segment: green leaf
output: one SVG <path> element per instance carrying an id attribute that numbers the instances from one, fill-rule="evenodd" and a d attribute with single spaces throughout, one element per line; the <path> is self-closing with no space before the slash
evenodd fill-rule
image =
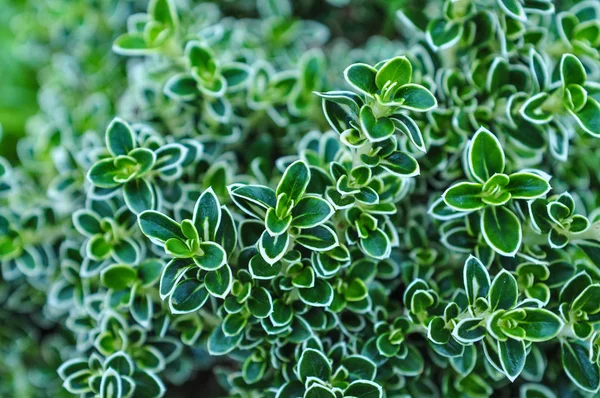
<path id="1" fill-rule="evenodd" d="M 426 38 L 429 45 L 433 50 L 440 50 L 452 47 L 460 40 L 463 30 L 462 24 L 451 21 L 448 22 L 443 19 L 433 19 L 427 24 L 426 34 Z"/>
<path id="2" fill-rule="evenodd" d="M 425 87 L 417 84 L 406 84 L 399 88 L 396 92 L 393 99 L 393 103 L 403 108 L 419 112 L 425 112 L 437 107 L 437 101 L 434 95 Z"/>
<path id="3" fill-rule="evenodd" d="M 320 279 L 316 279 L 313 287 L 306 289 L 298 289 L 300 299 L 305 303 L 311 306 L 318 307 L 326 307 L 330 305 L 333 300 L 334 294 L 333 288 L 331 286 L 327 281 Z"/>
<path id="4" fill-rule="evenodd" d="M 522 239 L 522 231 L 520 221 L 514 213 L 505 207 L 495 207 L 491 206 L 484 209 L 481 219 L 481 230 L 486 243 L 495 251 L 503 256 L 514 257 L 521 245 Z"/>
<path id="5" fill-rule="evenodd" d="M 594 285 L 587 286 L 577 297 L 572 304 L 571 309 L 573 311 L 581 311 L 586 313 L 590 315 L 600 312 L 600 284 L 592 284 Z"/>
<path id="6" fill-rule="evenodd" d="M 169 238 L 165 243 L 164 247 L 166 252 L 174 257 L 179 258 L 189 258 L 193 257 L 195 253 L 188 247 L 186 243 L 177 238 Z"/>
<path id="7" fill-rule="evenodd" d="M 463 270 L 463 281 L 469 304 L 473 306 L 477 298 L 487 297 L 490 287 L 490 277 L 487 270 L 480 260 L 473 256 L 469 256 L 465 263 Z"/>
<path id="8" fill-rule="evenodd" d="M 539 342 L 550 340 L 556 337 L 561 330 L 564 324 L 560 318 L 552 312 L 545 309 L 537 308 L 524 308 L 525 314 L 524 318 L 518 320 L 518 326 L 525 331 L 525 336 L 524 338 L 526 341 Z"/>
<path id="9" fill-rule="evenodd" d="M 400 113 L 396 113 L 389 117 L 394 123 L 395 127 L 407 136 L 413 145 L 415 145 L 421 152 L 426 152 L 424 140 L 420 129 L 417 123 L 413 119 L 406 115 Z"/>
<path id="10" fill-rule="evenodd" d="M 274 237 L 270 235 L 267 231 L 264 231 L 261 236 L 258 246 L 259 251 L 261 255 L 266 262 L 270 264 L 274 264 L 283 257 L 289 245 L 290 237 L 287 231 L 280 235 Z"/>
<path id="11" fill-rule="evenodd" d="M 265 226 L 268 232 L 273 236 L 279 235 L 287 231 L 289 227 L 292 222 L 292 215 L 288 215 L 288 216 L 282 219 L 277 216 L 277 212 L 275 208 L 270 208 L 267 212 L 265 222 Z"/>
<path id="12" fill-rule="evenodd" d="M 588 349 L 579 342 L 570 342 L 564 339 L 561 344 L 562 358 L 562 364 L 566 373 L 576 386 L 584 390 L 592 393 L 597 392 L 600 387 L 600 368 L 598 364 L 590 362 L 588 355 Z"/>
<path id="13" fill-rule="evenodd" d="M 225 298 L 228 294 L 232 286 L 233 278 L 231 270 L 229 266 L 225 264 L 225 265 L 215 270 L 208 271 L 205 276 L 204 281 L 206 288 L 212 296 L 220 298 Z"/>
<path id="14" fill-rule="evenodd" d="M 517 378 L 522 371 L 525 365 L 526 357 L 525 342 L 511 339 L 507 339 L 506 341 L 498 341 L 498 353 L 501 366 L 504 373 L 512 383 Z"/>
<path id="15" fill-rule="evenodd" d="M 387 82 L 396 83 L 396 89 L 408 83 L 410 83 L 412 74 L 412 66 L 409 60 L 404 56 L 399 56 L 389 60 L 377 71 L 375 79 L 376 81 L 376 85 L 380 90 L 383 89 Z"/>
<path id="16" fill-rule="evenodd" d="M 505 156 L 501 145 L 498 139 L 489 131 L 483 127 L 478 130 L 473 138 L 468 150 L 468 160 L 469 168 L 472 174 L 479 182 L 484 183 L 492 176 L 497 173 L 503 173 L 505 165 Z"/>
<path id="17" fill-rule="evenodd" d="M 370 231 L 368 236 L 360 240 L 360 246 L 365 254 L 376 259 L 384 259 L 389 257 L 391 250 L 391 243 L 387 235 L 380 229 L 376 229 L 375 231 Z"/>
<path id="18" fill-rule="evenodd" d="M 304 394 L 302 398 L 336 398 L 335 393 L 330 389 L 322 385 L 315 383 L 308 388 Z"/>
<path id="19" fill-rule="evenodd" d="M 581 128 L 589 134 L 595 137 L 600 137 L 600 103 L 593 98 L 588 98 L 588 99 L 584 106 L 574 115 L 577 121 Z"/>
<path id="20" fill-rule="evenodd" d="M 584 66 L 578 58 L 572 54 L 563 54 L 560 63 L 560 77 L 564 87 L 574 84 L 582 86 L 585 84 L 587 78 Z"/>
<path id="21" fill-rule="evenodd" d="M 349 66 L 345 69 L 344 74 L 345 80 L 355 89 L 366 95 L 373 96 L 378 90 L 376 80 L 377 70 L 371 66 L 362 63 L 358 63 Z"/>
<path id="22" fill-rule="evenodd" d="M 242 211 L 251 216 L 260 219 L 261 221 L 265 219 L 266 211 L 270 208 L 276 208 L 277 197 L 274 191 L 270 188 L 258 185 L 234 185 L 229 187 L 230 195 L 232 200 Z"/>
<path id="23" fill-rule="evenodd" d="M 471 344 L 475 342 L 479 341 L 485 337 L 486 333 L 486 329 L 483 323 L 483 318 L 465 318 L 458 322 L 454 328 L 452 334 L 456 340 L 463 344 Z"/>
<path id="24" fill-rule="evenodd" d="M 132 267 L 128 265 L 120 264 L 115 264 L 107 267 L 101 273 L 101 280 L 103 285 L 110 289 L 117 290 L 124 289 L 131 285 L 132 282 L 137 279 L 137 274 L 136 270 Z"/>
<path id="25" fill-rule="evenodd" d="M 326 201 L 316 196 L 306 196 L 299 201 L 298 201 L 292 210 L 292 217 L 291 225 L 300 228 L 312 228 L 325 222 L 333 215 L 334 211 L 333 207 Z"/>
<path id="26" fill-rule="evenodd" d="M 287 194 L 289 199 L 296 203 L 302 198 L 310 181 L 311 173 L 307 164 L 303 160 L 298 160 L 287 167 L 277 187 L 276 194 L 278 198 L 281 193 Z"/>
<path id="27" fill-rule="evenodd" d="M 302 229 L 300 235 L 297 236 L 295 242 L 305 247 L 305 248 L 317 251 L 328 251 L 339 245 L 338 237 L 335 232 L 329 227 L 325 225 L 321 225 L 310 228 Z"/>
<path id="28" fill-rule="evenodd" d="M 518 20 L 522 22 L 527 21 L 527 17 L 524 10 L 523 6 L 519 0 L 498 0 L 498 3 L 502 10 L 510 17 Z"/>
<path id="29" fill-rule="evenodd" d="M 177 11 L 173 0 L 151 0 L 151 1 L 148 7 L 148 12 L 154 20 L 159 22 L 168 27 L 175 29 L 178 27 L 178 20 Z"/>
<path id="30" fill-rule="evenodd" d="M 380 165 L 381 167 L 394 175 L 406 178 L 415 176 L 420 174 L 420 168 L 418 163 L 415 158 L 408 154 L 400 151 L 395 151 L 383 160 Z"/>
<path id="31" fill-rule="evenodd" d="M 551 190 L 551 185 L 543 178 L 533 173 L 521 172 L 510 174 L 510 180 L 504 189 L 510 192 L 512 199 L 534 199 L 543 196 Z"/>
<path id="32" fill-rule="evenodd" d="M 156 50 L 146 43 L 143 33 L 139 33 L 129 33 L 123 34 L 117 37 L 113 43 L 112 50 L 116 53 L 122 55 L 130 56 L 143 55 L 150 54 Z"/>
<path id="33" fill-rule="evenodd" d="M 395 130 L 395 127 L 391 119 L 384 117 L 377 118 L 374 114 L 370 106 L 365 105 L 361 108 L 359 117 L 362 130 L 370 142 L 377 142 L 385 140 L 394 134 Z"/>
<path id="34" fill-rule="evenodd" d="M 203 192 L 196 202 L 193 215 L 193 223 L 202 240 L 213 240 L 220 224 L 222 215 L 219 201 L 212 188 L 209 188 Z"/>
<path id="35" fill-rule="evenodd" d="M 501 272 L 497 274 L 491 284 L 489 294 L 489 300 L 490 308 L 493 312 L 498 309 L 507 310 L 511 309 L 516 305 L 518 297 L 518 291 L 517 282 L 511 273 L 503 269 Z"/>
<path id="36" fill-rule="evenodd" d="M 544 106 L 551 98 L 549 94 L 545 92 L 543 92 L 532 96 L 524 102 L 519 111 L 521 116 L 530 123 L 540 125 L 548 123 L 554 119 L 554 114 L 550 111 L 545 109 Z"/>
<path id="37" fill-rule="evenodd" d="M 199 250 L 201 254 L 197 253 L 193 258 L 194 261 L 201 269 L 209 271 L 215 270 L 221 267 L 226 264 L 226 254 L 222 247 L 216 243 L 212 242 L 201 242 L 199 245 Z"/>
<path id="38" fill-rule="evenodd" d="M 172 293 L 169 300 L 169 305 L 172 313 L 178 314 L 182 314 L 194 312 L 201 308 L 205 304 L 209 297 L 209 293 L 204 285 L 195 279 L 185 279 L 178 283 Z"/>
<path id="39" fill-rule="evenodd" d="M 193 266 L 192 260 L 180 259 L 174 259 L 169 262 L 165 267 L 162 272 L 160 279 L 159 286 L 159 291 L 160 295 L 163 300 L 171 294 L 176 285 L 181 279 L 184 276 L 185 272 Z"/>
<path id="40" fill-rule="evenodd" d="M 127 206 L 133 213 L 138 214 L 146 210 L 152 210 L 155 206 L 155 195 L 151 184 L 144 179 L 138 178 L 126 182 L 123 187 L 123 193 L 125 202 Z"/>
<path id="41" fill-rule="evenodd" d="M 134 133 L 128 123 L 119 118 L 115 118 L 110 123 L 106 131 L 105 138 L 107 147 L 109 151 L 113 156 L 126 155 L 136 146 Z"/>
<path id="42" fill-rule="evenodd" d="M 134 396 L 140 396 L 147 397 L 158 398 L 163 396 L 166 390 L 165 386 L 159 378 L 155 375 L 144 370 L 136 370 L 133 375 L 132 378 L 135 384 Z"/>
<path id="43" fill-rule="evenodd" d="M 164 243 L 171 238 L 178 238 L 184 241 L 186 239 L 182 232 L 179 224 L 167 216 L 159 212 L 150 210 L 141 213 L 138 217 L 138 223 L 141 230 L 146 236 L 152 240 L 162 243 Z"/>
<path id="44" fill-rule="evenodd" d="M 115 177 L 119 174 L 120 170 L 116 167 L 114 158 L 109 158 L 107 159 L 103 159 L 95 163 L 90 169 L 87 174 L 87 177 L 90 182 L 96 186 L 102 188 L 113 188 L 121 185 L 121 182 L 115 181 Z"/>
<path id="45" fill-rule="evenodd" d="M 259 253 L 253 256 L 250 260 L 249 265 L 249 270 L 253 278 L 258 279 L 265 280 L 269 280 L 275 278 L 279 273 L 281 269 L 281 263 L 268 264 Z"/>
<path id="46" fill-rule="evenodd" d="M 298 364 L 298 377 L 304 383 L 310 376 L 326 382 L 330 381 L 332 374 L 332 367 L 327 357 L 321 352 L 312 348 L 308 348 L 302 352 Z"/>
<path id="47" fill-rule="evenodd" d="M 273 303 L 272 298 L 268 290 L 262 287 L 252 288 L 252 292 L 248 300 L 248 308 L 254 317 L 261 319 L 269 317 L 273 310 Z"/>
<path id="48" fill-rule="evenodd" d="M 481 209 L 485 207 L 485 202 L 484 204 L 481 198 L 482 194 L 482 184 L 467 182 L 462 182 L 449 187 L 442 195 L 443 199 L 446 204 L 453 209 L 460 211 L 473 211 Z"/>
<path id="49" fill-rule="evenodd" d="M 213 355 L 218 356 L 224 355 L 234 350 L 238 346 L 242 339 L 245 334 L 241 333 L 235 336 L 228 336 L 224 334 L 221 324 L 220 326 L 215 327 L 210 337 L 209 337 L 207 346 L 209 354 Z"/>
<path id="50" fill-rule="evenodd" d="M 344 397 L 369 398 L 383 398 L 383 391 L 381 386 L 374 382 L 365 380 L 356 380 L 349 384 L 347 388 L 344 391 Z"/>

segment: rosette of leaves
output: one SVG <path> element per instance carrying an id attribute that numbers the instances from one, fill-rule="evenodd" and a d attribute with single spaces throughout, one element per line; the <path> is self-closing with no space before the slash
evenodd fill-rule
<path id="1" fill-rule="evenodd" d="M 290 164 L 286 169 L 275 190 L 265 186 L 235 184 L 229 187 L 231 199 L 243 212 L 264 222 L 264 230 L 259 238 L 257 246 L 261 256 L 268 264 L 274 264 L 281 260 L 288 250 L 293 247 L 292 242 L 310 250 L 321 251 L 327 251 L 336 247 L 339 243 L 337 234 L 326 223 L 333 214 L 334 210 L 330 203 L 317 195 L 305 193 L 311 181 L 311 170 L 305 162 L 299 160 Z"/>
<path id="2" fill-rule="evenodd" d="M 443 317 L 434 317 L 428 327 L 428 337 L 436 344 L 448 345 L 452 338 L 456 343 L 467 346 L 481 341 L 486 359 L 493 368 L 502 373 L 512 381 L 524 370 L 530 344 L 554 339 L 561 331 L 564 324 L 560 317 L 543 307 L 543 303 L 535 299 L 527 299 L 519 300 L 518 282 L 510 272 L 503 270 L 491 281 L 487 269 L 477 258 L 471 256 L 465 263 L 463 275 L 466 298 L 466 308 L 461 310 L 456 306 L 448 305 Z M 445 356 L 456 356 L 451 351 L 446 350 Z"/>
<path id="3" fill-rule="evenodd" d="M 160 277 L 159 292 L 162 299 L 169 299 L 169 307 L 172 313 L 179 314 L 194 312 L 201 308 L 211 296 L 224 299 L 231 290 L 233 279 L 231 268 L 227 262 L 236 245 L 237 237 L 237 230 L 231 214 L 225 206 L 221 206 L 213 190 L 209 188 L 200 195 L 195 205 L 192 219 L 184 219 L 180 224 L 161 212 L 150 210 L 142 212 L 137 219 L 141 230 L 152 242 L 163 247 L 165 253 L 172 258 L 163 269 Z"/>
<path id="4" fill-rule="evenodd" d="M 124 200 L 130 210 L 137 214 L 149 209 L 155 209 L 160 199 L 160 194 L 154 180 L 160 178 L 168 180 L 176 178 L 182 173 L 182 165 L 187 164 L 188 148 L 181 144 L 174 143 L 162 145 L 155 149 L 151 149 L 138 146 L 138 136 L 129 124 L 121 119 L 115 118 L 107 128 L 105 138 L 109 156 L 101 158 L 88 171 L 87 178 L 97 189 L 95 195 L 99 197 L 108 197 L 121 187 Z"/>
<path id="5" fill-rule="evenodd" d="M 594 96 L 599 90 L 597 84 L 588 81 L 585 68 L 581 61 L 573 54 L 564 54 L 561 59 L 558 68 L 560 76 L 560 82 L 549 87 L 559 86 L 554 90 L 548 92 L 543 91 L 532 96 L 524 102 L 520 109 L 520 114 L 528 121 L 534 124 L 547 124 L 556 119 L 561 120 L 566 115 L 573 117 L 581 129 L 591 135 L 596 137 L 600 136 L 600 104 Z M 543 58 L 537 55 L 535 67 L 544 72 L 548 69 L 544 63 Z"/>
<path id="6" fill-rule="evenodd" d="M 480 216 L 480 231 L 487 244 L 496 252 L 504 256 L 515 256 L 522 242 L 522 231 L 521 222 L 510 206 L 510 201 L 519 199 L 530 200 L 544 196 L 551 188 L 547 180 L 538 173 L 522 171 L 510 174 L 504 174 L 506 161 L 504 152 L 498 139 L 485 128 L 480 128 L 477 132 L 465 150 L 465 161 L 467 169 L 467 174 L 473 182 L 463 182 L 455 184 L 446 190 L 442 196 L 444 203 L 453 210 L 468 213 L 478 211 Z"/>
<path id="7" fill-rule="evenodd" d="M 411 177 L 419 174 L 418 162 L 409 154 L 399 150 L 395 133 L 402 133 L 419 150 L 425 152 L 425 145 L 422 134 L 416 122 L 402 111 L 425 112 L 437 107 L 437 100 L 425 86 L 411 82 L 413 71 L 411 63 L 406 57 L 400 56 L 373 66 L 365 64 L 354 64 L 345 69 L 344 76 L 347 82 L 358 94 L 346 91 L 332 91 L 318 94 L 323 98 L 323 111 L 331 127 L 340 134 L 342 142 L 353 150 L 353 159 L 377 171 L 382 170 L 399 177 Z"/>
<path id="8" fill-rule="evenodd" d="M 165 388 L 161 381 L 152 373 L 137 368 L 130 356 L 123 352 L 118 351 L 105 358 L 93 353 L 88 359 L 78 358 L 67 361 L 58 369 L 58 373 L 64 381 L 63 385 L 68 392 L 75 394 L 106 396 L 111 394 L 122 397 L 140 396 L 159 397 L 164 394 Z"/>
<path id="9" fill-rule="evenodd" d="M 587 217 L 578 214 L 574 214 L 575 208 L 575 203 L 573 197 L 567 192 L 560 195 L 551 197 L 547 200 L 541 199 L 537 199 L 529 203 L 529 208 L 531 215 L 531 224 L 536 231 L 543 234 L 547 234 L 548 238 L 548 244 L 553 248 L 563 248 L 569 243 L 570 239 L 586 238 L 584 233 L 590 228 L 590 222 Z"/>
<path id="10" fill-rule="evenodd" d="M 175 6 L 172 0 L 150 0 L 148 7 L 148 12 L 144 14 L 135 14 L 129 17 L 127 25 L 128 32 L 118 37 L 113 44 L 112 48 L 116 53 L 126 55 L 142 55 L 151 54 L 163 50 L 172 50 L 173 45 L 176 44 L 177 36 L 179 32 L 179 17 Z"/>

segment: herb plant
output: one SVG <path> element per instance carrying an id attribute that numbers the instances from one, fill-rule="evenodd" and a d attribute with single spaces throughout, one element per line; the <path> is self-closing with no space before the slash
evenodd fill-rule
<path id="1" fill-rule="evenodd" d="M 208 396 L 293 398 L 492 397 L 591 397 L 600 394 L 600 120 L 600 5 L 597 1 L 505 0 L 327 0 L 186 1 L 170 0 L 29 1 L 24 5 L 12 1 L 15 58 L 38 70 L 38 112 L 29 119 L 14 147 L 8 143 L 17 133 L 12 126 L 0 162 L 0 396 L 39 397 L 51 396 L 114 397 Z"/>

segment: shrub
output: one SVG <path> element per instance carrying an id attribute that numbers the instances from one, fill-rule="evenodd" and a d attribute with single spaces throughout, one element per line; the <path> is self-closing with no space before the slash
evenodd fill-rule
<path id="1" fill-rule="evenodd" d="M 598 141 L 600 129 L 600 3 L 541 0 L 349 1 L 276 0 L 201 2 L 171 0 L 73 2 L 57 1 L 22 4 L 13 20 L 15 56 L 39 68 L 38 112 L 26 123 L 26 135 L 0 159 L 0 321 L 0 396 L 155 397 L 200 390 L 201 396 L 264 397 L 592 397 L 600 392 L 600 215 Z"/>

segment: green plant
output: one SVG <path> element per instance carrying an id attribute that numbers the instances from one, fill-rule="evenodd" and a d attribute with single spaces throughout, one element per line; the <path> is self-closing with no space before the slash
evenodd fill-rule
<path id="1" fill-rule="evenodd" d="M 12 5 L 24 11 L 16 18 L 14 46 L 26 64 L 33 44 L 46 51 L 39 53 L 39 111 L 27 123 L 13 155 L 0 159 L 0 396 L 156 397 L 196 390 L 199 382 L 206 396 L 257 397 L 592 397 L 600 392 L 600 164 L 595 154 L 600 147 L 600 4 L 594 1 L 505 0 L 349 1 L 278 0 L 193 2 L 176 0 L 72 2 L 60 0 Z M 64 10 L 59 23 L 41 16 Z"/>

